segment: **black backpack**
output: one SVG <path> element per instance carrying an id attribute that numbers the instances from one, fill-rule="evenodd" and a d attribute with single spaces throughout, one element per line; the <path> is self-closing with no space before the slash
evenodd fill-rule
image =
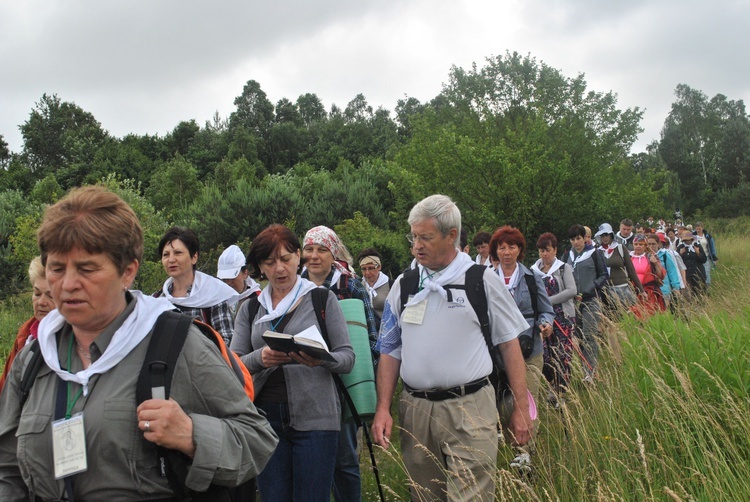
<path id="1" fill-rule="evenodd" d="M 165 399 L 169 398 L 172 379 L 176 362 L 182 350 L 193 319 L 176 311 L 167 311 L 160 315 L 154 326 L 152 335 L 136 387 L 136 402 L 139 404 L 152 397 L 154 389 Z M 206 492 L 196 492 L 188 489 L 185 484 L 190 463 L 190 458 L 180 452 L 157 446 L 158 465 L 161 476 L 167 478 L 176 500 L 195 502 L 229 502 L 250 500 L 255 491 L 255 483 L 253 479 L 235 488 L 229 488 L 212 484 Z M 39 371 L 45 363 L 37 339 L 29 347 L 31 353 L 19 387 L 20 395 L 20 407 L 23 408 Z M 194 323 L 206 337 L 218 346 L 223 342 L 221 336 L 204 323 Z M 244 375 L 240 368 L 234 366 L 242 363 L 233 358 L 229 364 L 243 384 Z M 72 485 L 66 489 L 72 491 Z"/>
<path id="2" fill-rule="evenodd" d="M 464 285 L 451 284 L 443 286 L 448 295 L 448 300 L 452 302 L 452 295 L 449 289 L 461 289 L 465 290 L 469 301 L 479 320 L 483 335 L 492 354 L 493 348 L 490 332 L 488 306 L 484 287 L 483 276 L 486 268 L 484 265 L 474 264 L 466 272 Z M 402 311 L 410 296 L 417 293 L 419 284 L 419 270 L 416 268 L 405 271 L 401 280 L 401 307 Z M 534 319 L 538 316 L 538 288 L 534 276 L 523 274 L 530 294 Z M 538 329 L 535 325 L 532 336 L 523 334 L 518 337 L 524 359 L 528 358 L 532 353 L 534 345 L 534 337 Z"/>
<path id="3" fill-rule="evenodd" d="M 474 264 L 466 272 L 464 285 L 458 285 L 453 284 L 443 286 L 448 295 L 448 301 L 452 301 L 452 295 L 450 289 L 462 289 L 466 291 L 467 298 L 478 318 L 483 336 L 485 340 L 493 365 L 493 369 L 489 377 L 496 392 L 498 407 L 502 401 L 501 397 L 508 388 L 508 381 L 503 362 L 502 356 L 497 346 L 493 345 L 491 338 L 488 307 L 483 277 L 487 266 Z M 401 307 L 402 311 L 410 296 L 417 293 L 419 284 L 419 268 L 405 270 L 401 279 Z M 537 289 L 533 276 L 529 280 L 529 276 L 524 275 L 528 284 L 536 319 L 537 305 L 537 299 L 536 295 Z M 533 337 L 525 336 L 519 338 L 519 344 L 522 338 L 529 339 L 530 343 L 524 340 L 529 355 L 533 347 Z"/>

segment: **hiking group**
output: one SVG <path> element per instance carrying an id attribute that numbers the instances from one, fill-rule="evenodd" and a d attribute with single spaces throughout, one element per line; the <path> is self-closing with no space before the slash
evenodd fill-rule
<path id="1" fill-rule="evenodd" d="M 445 195 L 432 195 L 415 204 L 408 217 L 412 264 L 393 281 L 382 271 L 382 256 L 373 248 L 364 249 L 355 260 L 333 230 L 320 225 L 309 230 L 301 241 L 287 226 L 272 223 L 253 239 L 247 256 L 234 244 L 219 257 L 217 278 L 198 271 L 199 237 L 190 229 L 171 227 L 158 244 L 167 279 L 154 295 L 130 289 L 143 258 L 143 232 L 133 210 L 118 196 L 100 187 L 77 188 L 47 210 L 37 235 L 41 255 L 29 266 L 34 316 L 20 328 L 0 381 L 0 499 L 5 501 L 170 500 L 246 501 L 259 495 L 262 501 L 356 501 L 362 498 L 358 448 L 359 434 L 388 450 L 395 427 L 391 404 L 397 399 L 400 446 L 413 500 L 494 500 L 499 441 L 506 441 L 517 450 L 511 466 L 524 476 L 532 470 L 539 398 L 561 410 L 578 360 L 585 383 L 595 383 L 603 316 L 633 315 L 642 318 L 667 308 L 677 309 L 685 296 L 702 297 L 717 259 L 714 241 L 700 223 L 692 230 L 650 222 L 641 232 L 626 218 L 617 233 L 605 222 L 594 235 L 584 225 L 572 225 L 567 236 L 571 246 L 558 257 L 558 239 L 544 232 L 535 243 L 539 258 L 530 268 L 522 264 L 529 249 L 520 230 L 507 226 L 475 235 L 476 259 L 469 257 L 459 207 Z M 272 350 L 267 341 L 274 332 L 309 338 L 311 329 L 328 353 L 320 359 L 302 350 Z M 371 414 L 358 408 L 342 378 L 363 370 L 375 378 Z M 353 321 L 346 307 L 351 300 L 360 301 L 361 320 Z M 358 352 L 352 329 L 362 329 L 369 342 Z"/>

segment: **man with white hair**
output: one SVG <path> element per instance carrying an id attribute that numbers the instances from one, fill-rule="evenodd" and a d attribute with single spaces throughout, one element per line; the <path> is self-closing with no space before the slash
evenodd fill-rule
<path id="1" fill-rule="evenodd" d="M 406 469 L 412 481 L 411 493 L 414 500 L 494 500 L 497 447 L 497 412 L 495 391 L 488 378 L 494 366 L 479 320 L 464 289 L 467 271 L 474 266 L 473 259 L 458 249 L 462 215 L 451 199 L 443 195 L 433 195 L 420 202 L 411 210 L 408 221 L 412 229 L 407 238 L 413 246 L 419 277 L 417 290 L 403 306 L 401 290 L 406 272 L 396 279 L 386 301 L 377 348 L 381 354 L 377 375 L 378 403 L 372 425 L 373 439 L 384 448 L 389 447 L 393 423 L 390 411 L 392 398 L 400 375 L 404 385 L 399 408 L 402 452 Z M 487 301 L 490 333 L 493 345 L 498 346 L 511 389 L 516 397 L 510 428 L 516 443 L 523 445 L 529 441 L 532 424 L 525 378 L 525 363 L 516 337 L 529 327 L 499 276 L 490 269 L 484 267 L 482 281 Z"/>

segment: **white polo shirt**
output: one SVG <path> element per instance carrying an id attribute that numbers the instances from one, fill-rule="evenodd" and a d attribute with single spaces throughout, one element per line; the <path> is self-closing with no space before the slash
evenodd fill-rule
<path id="1" fill-rule="evenodd" d="M 480 326 L 478 318 L 463 289 L 450 289 L 452 298 L 450 303 L 440 293 L 432 291 L 427 297 L 427 308 L 421 324 L 405 323 L 401 305 L 401 275 L 395 282 L 388 296 L 386 310 L 391 310 L 391 315 L 398 313 L 396 329 L 386 336 L 391 342 L 381 346 L 382 353 L 401 360 L 401 378 L 409 386 L 416 389 L 446 388 L 465 384 L 488 375 L 492 369 L 492 363 Z M 483 276 L 488 305 L 492 341 L 495 345 L 512 340 L 529 327 L 501 279 L 492 270 L 487 269 Z M 465 275 L 453 282 L 460 285 L 464 283 Z"/>

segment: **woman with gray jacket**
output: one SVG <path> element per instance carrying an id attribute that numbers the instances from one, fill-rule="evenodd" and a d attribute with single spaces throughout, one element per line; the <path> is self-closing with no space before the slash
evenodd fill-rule
<path id="1" fill-rule="evenodd" d="M 541 275 L 555 314 L 552 334 L 544 339 L 544 361 L 543 374 L 554 390 L 553 404 L 559 403 L 558 396 L 566 391 L 570 376 L 570 363 L 572 358 L 573 346 L 572 339 L 575 321 L 575 307 L 574 300 L 577 293 L 577 288 L 571 266 L 557 259 L 557 237 L 553 234 L 548 232 L 541 235 L 536 243 L 540 259 L 530 268 Z"/>
<path id="2" fill-rule="evenodd" d="M 297 335 L 313 325 L 323 334 L 313 307 L 312 294 L 317 286 L 299 275 L 301 262 L 301 245 L 294 233 L 284 225 L 274 224 L 264 229 L 253 241 L 246 261 L 252 277 L 268 279 L 268 284 L 257 299 L 257 314 L 249 313 L 255 300 L 244 302 L 237 314 L 234 336 L 230 347 L 238 354 L 253 376 L 256 406 L 265 414 L 279 438 L 279 444 L 265 469 L 258 475 L 257 483 L 263 502 L 302 500 L 311 501 L 330 501 L 341 419 L 341 405 L 332 373 L 350 373 L 354 363 L 354 356 L 344 315 L 334 294 L 326 290 L 325 325 L 332 360 L 321 360 L 303 351 L 288 353 L 270 348 L 262 336 L 268 331 Z"/>
<path id="3" fill-rule="evenodd" d="M 532 395 L 536 395 L 541 383 L 541 374 L 543 366 L 543 339 L 551 334 L 555 314 L 540 277 L 522 264 L 526 243 L 524 236 L 518 229 L 504 225 L 496 230 L 490 241 L 490 258 L 496 266 L 495 270 L 504 281 L 519 310 L 524 316 L 529 326 L 528 330 L 518 337 L 527 368 L 527 386 Z"/>

